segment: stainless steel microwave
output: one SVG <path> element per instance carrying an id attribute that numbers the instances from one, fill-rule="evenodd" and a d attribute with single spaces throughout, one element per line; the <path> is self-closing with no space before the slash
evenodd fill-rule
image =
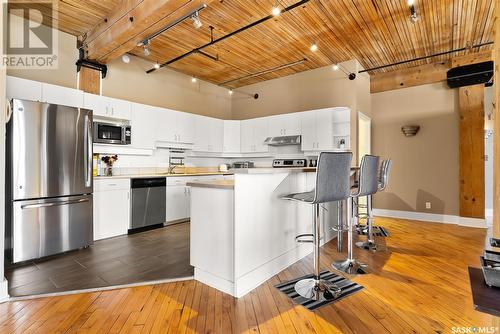
<path id="1" fill-rule="evenodd" d="M 94 143 L 99 143 L 121 145 L 127 145 L 131 144 L 131 126 L 127 124 L 112 123 L 98 122 L 94 122 L 93 125 L 93 138 Z"/>

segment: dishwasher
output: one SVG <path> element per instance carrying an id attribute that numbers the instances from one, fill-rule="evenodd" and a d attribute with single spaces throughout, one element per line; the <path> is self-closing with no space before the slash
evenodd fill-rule
<path id="1" fill-rule="evenodd" d="M 128 233 L 140 232 L 140 231 L 157 227 L 162 227 L 166 220 L 166 177 L 160 178 L 139 178 L 131 179 L 131 190 L 132 194 L 131 199 L 131 219 Z"/>

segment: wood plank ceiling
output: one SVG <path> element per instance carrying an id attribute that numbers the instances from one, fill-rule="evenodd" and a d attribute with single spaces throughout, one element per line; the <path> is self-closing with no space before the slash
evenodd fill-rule
<path id="1" fill-rule="evenodd" d="M 231 87 L 238 87 L 336 63 L 355 58 L 367 69 L 413 58 L 492 41 L 493 37 L 493 0 L 414 0 L 419 19 L 415 24 L 410 21 L 407 0 L 312 0 L 306 4 L 207 48 L 203 49 L 207 54 L 219 56 L 219 62 L 195 53 L 168 66 L 178 71 L 217 84 L 299 60 L 306 57 L 308 61 L 292 67 L 231 83 Z M 183 54 L 210 41 L 210 26 L 214 27 L 214 37 L 218 38 L 270 14 L 271 8 L 276 4 L 277 0 L 217 0 L 199 14 L 204 26 L 197 30 L 193 26 L 191 20 L 187 20 L 165 32 L 151 42 L 151 54 L 146 57 L 141 46 L 136 48 L 130 53 L 154 62 L 164 62 Z M 59 29 L 77 36 L 82 35 L 104 19 L 120 1 L 116 0 L 85 1 L 59 0 Z M 370 73 L 386 72 L 443 60 L 466 53 L 462 52 L 377 70 Z M 281 8 L 294 4 L 299 0 L 278 0 Z M 319 48 L 316 52 L 309 51 L 310 46 L 315 41 Z M 491 49 L 490 45 L 466 52 L 474 52 Z"/>

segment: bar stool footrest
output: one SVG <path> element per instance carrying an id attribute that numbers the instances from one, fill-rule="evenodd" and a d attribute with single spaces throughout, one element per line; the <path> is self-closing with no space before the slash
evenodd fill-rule
<path id="1" fill-rule="evenodd" d="M 312 239 L 302 239 L 305 238 L 314 238 L 314 234 L 310 234 L 311 233 L 307 234 L 301 234 L 296 236 L 295 238 L 296 242 L 301 243 L 314 243 L 314 240 Z"/>
<path id="2" fill-rule="evenodd" d="M 340 229 L 337 227 L 331 227 L 332 230 L 336 232 L 345 232 L 349 230 L 349 226 L 346 224 L 342 224 L 344 225 L 341 225 Z"/>

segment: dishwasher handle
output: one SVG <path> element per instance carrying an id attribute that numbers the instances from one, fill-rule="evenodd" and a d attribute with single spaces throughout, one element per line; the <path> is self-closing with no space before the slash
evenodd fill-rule
<path id="1" fill-rule="evenodd" d="M 165 187 L 166 185 L 166 178 L 164 177 L 162 178 L 136 178 L 131 180 L 131 187 L 132 189 L 137 188 L 148 188 L 161 187 Z"/>

